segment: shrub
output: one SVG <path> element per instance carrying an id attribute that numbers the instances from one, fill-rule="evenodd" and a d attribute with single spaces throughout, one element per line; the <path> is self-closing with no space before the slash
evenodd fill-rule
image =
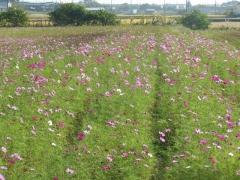
<path id="1" fill-rule="evenodd" d="M 26 12 L 20 9 L 17 9 L 12 7 L 10 8 L 5 12 L 0 13 L 0 25 L 3 26 L 15 26 L 13 27 L 20 26 L 25 26 L 27 24 L 28 20 L 28 18 Z"/>
<path id="2" fill-rule="evenodd" d="M 66 4 L 61 4 L 57 9 L 50 13 L 49 13 L 51 21 L 55 24 L 53 25 L 61 25 L 59 26 L 66 25 L 80 25 L 84 24 L 86 17 L 86 13 L 85 8 L 79 5 L 77 5 L 72 3 L 68 3 Z"/>
<path id="3" fill-rule="evenodd" d="M 194 30 L 201 29 L 207 29 L 210 23 L 209 22 L 206 15 L 200 12 L 201 11 L 193 10 L 195 11 L 191 11 L 193 12 L 189 14 L 182 18 L 182 24 L 186 27 L 190 28 Z"/>
<path id="4" fill-rule="evenodd" d="M 112 13 L 110 13 L 104 10 L 99 10 L 101 11 L 96 11 L 95 13 L 95 17 L 98 23 L 99 23 L 104 26 L 109 25 L 114 25 L 118 24 L 117 20 L 116 19 L 116 15 Z"/>
<path id="5" fill-rule="evenodd" d="M 117 24 L 116 16 L 113 14 L 106 11 L 101 10 L 99 11 L 93 12 L 85 10 L 86 9 L 82 6 L 71 3 L 67 3 L 69 4 L 64 4 L 60 5 L 57 9 L 50 13 L 49 12 L 50 18 L 54 25 L 58 25 L 62 26 L 67 25 L 72 25 L 77 26 L 85 24 L 90 24 L 113 25 Z"/>
<path id="6" fill-rule="evenodd" d="M 6 26 L 7 24 L 6 18 L 5 17 L 5 13 L 0 13 L 0 26 Z"/>
<path id="7" fill-rule="evenodd" d="M 86 22 L 85 23 L 89 25 L 96 25 L 100 24 L 98 20 L 98 17 L 96 12 L 87 11 L 86 16 L 86 20 L 85 18 Z"/>

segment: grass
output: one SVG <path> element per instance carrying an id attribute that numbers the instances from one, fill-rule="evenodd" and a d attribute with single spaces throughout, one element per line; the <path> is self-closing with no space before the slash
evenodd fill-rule
<path id="1" fill-rule="evenodd" d="M 210 38 L 214 39 L 218 41 L 225 41 L 225 43 L 227 43 L 237 48 L 240 46 L 240 40 L 239 42 L 240 34 L 238 30 L 230 30 L 224 29 L 226 30 L 210 30 L 206 32 L 202 32 L 203 34 L 204 35 Z"/>
<path id="2" fill-rule="evenodd" d="M 239 97 L 238 86 L 238 71 L 236 68 L 239 64 L 239 54 L 226 45 L 212 41 L 193 33 L 189 35 L 183 35 L 179 37 L 173 36 L 166 37 L 165 43 L 170 44 L 170 50 L 166 51 L 169 55 L 167 61 L 162 69 L 162 73 L 165 74 L 176 82 L 171 88 L 170 86 L 160 88 L 162 96 L 162 107 L 168 105 L 165 110 L 165 108 L 159 111 L 164 117 L 168 115 L 165 120 L 168 127 L 170 126 L 174 131 L 173 143 L 163 153 L 170 157 L 168 168 L 164 177 L 167 179 L 184 179 L 187 177 L 190 179 L 237 179 L 236 175 L 238 171 L 238 163 L 236 159 L 239 153 L 237 136 L 239 129 L 238 125 L 231 127 L 229 124 L 238 122 L 239 112 L 237 102 Z M 212 79 L 216 75 L 225 80 L 226 84 L 221 81 L 214 82 Z M 189 51 L 180 54 L 176 52 L 181 48 Z M 168 125 L 168 119 L 173 125 Z M 233 71 L 237 74 L 228 73 Z M 190 59 L 192 58 L 198 58 L 198 60 Z M 164 123 L 162 119 L 159 123 Z"/>
<path id="3" fill-rule="evenodd" d="M 193 32 L 182 27 L 126 26 L 111 27 L 21 28 L 10 28 L 0 29 L 0 75 L 0 151 L 0 173 L 8 179 L 164 179 L 221 179 L 238 179 L 239 169 L 239 98 L 239 52 L 235 50 L 239 42 L 234 39 L 236 31 L 210 31 Z M 229 43 L 225 42 L 224 33 L 232 34 L 232 38 L 228 38 Z"/>
<path id="4" fill-rule="evenodd" d="M 237 31 L 240 27 L 240 22 L 212 22 L 210 26 L 211 29 L 237 29 Z"/>

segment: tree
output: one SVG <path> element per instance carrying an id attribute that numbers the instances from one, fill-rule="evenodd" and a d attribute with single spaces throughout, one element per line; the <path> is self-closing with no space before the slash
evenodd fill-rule
<path id="1" fill-rule="evenodd" d="M 195 10 L 193 10 L 192 13 L 188 14 L 184 17 L 182 19 L 182 24 L 186 27 L 190 28 L 194 30 L 199 29 L 207 29 L 210 23 L 209 22 L 207 16 L 199 11 Z"/>
<path id="2" fill-rule="evenodd" d="M 20 9 L 15 8 L 11 7 L 5 12 L 0 13 L 0 24 L 3 26 L 7 26 L 7 25 L 16 27 L 19 26 L 25 26 L 27 24 L 28 20 L 28 18 L 26 12 Z"/>
<path id="3" fill-rule="evenodd" d="M 112 13 L 110 13 L 104 10 L 99 10 L 101 11 L 94 12 L 96 13 L 95 15 L 97 22 L 104 26 L 109 25 L 116 25 L 118 23 L 116 19 L 116 15 Z"/>
<path id="4" fill-rule="evenodd" d="M 51 21 L 56 25 L 61 25 L 59 26 L 68 25 L 83 25 L 86 19 L 86 11 L 84 7 L 82 6 L 71 3 L 66 3 L 68 4 L 61 4 L 57 9 L 50 13 L 49 13 Z"/>
<path id="5" fill-rule="evenodd" d="M 72 25 L 77 26 L 85 24 L 95 24 L 93 25 L 100 24 L 105 26 L 106 25 L 114 25 L 118 23 L 116 19 L 116 15 L 112 13 L 110 13 L 104 10 L 100 10 L 95 12 L 87 11 L 83 6 L 70 3 L 69 4 L 65 4 L 61 5 L 55 10 L 53 12 L 49 13 L 50 17 L 50 18 L 54 24 L 54 25 L 58 25 L 62 26 L 67 25 Z"/>

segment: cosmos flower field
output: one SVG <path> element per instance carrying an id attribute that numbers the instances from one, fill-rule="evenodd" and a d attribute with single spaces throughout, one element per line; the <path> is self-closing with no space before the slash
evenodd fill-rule
<path id="1" fill-rule="evenodd" d="M 224 179 L 234 180 L 240 179 L 240 57 L 239 46 L 223 39 L 212 39 L 208 31 L 203 32 L 191 31 L 181 27 L 171 27 L 137 26 L 123 27 L 40 28 L 0 29 L 0 180 L 28 180 L 37 179 L 41 180 L 92 179 L 127 179 L 131 180 L 148 179 L 164 180 L 169 179 Z"/>

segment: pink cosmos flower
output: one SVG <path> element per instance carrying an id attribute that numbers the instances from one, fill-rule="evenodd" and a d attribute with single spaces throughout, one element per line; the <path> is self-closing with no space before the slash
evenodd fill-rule
<path id="1" fill-rule="evenodd" d="M 200 77 L 200 79 L 204 79 L 207 74 L 207 72 L 201 72 L 200 75 L 199 79 Z"/>
<path id="2" fill-rule="evenodd" d="M 230 83 L 230 81 L 228 80 L 224 80 L 223 83 L 224 84 L 226 85 Z"/>
<path id="3" fill-rule="evenodd" d="M 1 173 L 0 176 L 0 180 L 5 180 L 5 178 Z"/>
<path id="4" fill-rule="evenodd" d="M 125 85 L 129 86 L 128 85 L 130 84 L 128 80 L 124 80 Z"/>
<path id="5" fill-rule="evenodd" d="M 84 140 L 85 136 L 86 135 L 82 132 L 79 132 L 77 135 L 77 139 L 80 141 Z"/>
<path id="6" fill-rule="evenodd" d="M 112 120 L 110 120 L 106 122 L 106 126 L 107 125 L 114 128 L 116 127 L 116 121 Z"/>
<path id="7" fill-rule="evenodd" d="M 97 57 L 96 60 L 97 63 L 100 64 L 104 63 L 104 58 L 102 57 Z"/>
<path id="8" fill-rule="evenodd" d="M 46 83 L 47 81 L 48 83 L 48 79 L 42 76 L 38 75 L 34 75 L 32 79 L 35 83 L 36 84 L 41 86 L 42 85 Z"/>
<path id="9" fill-rule="evenodd" d="M 129 156 L 128 152 L 123 152 L 121 156 L 124 158 L 127 158 Z"/>
<path id="10" fill-rule="evenodd" d="M 218 75 L 214 75 L 214 77 L 213 75 L 211 79 L 217 83 L 222 83 L 223 81 Z"/>
<path id="11" fill-rule="evenodd" d="M 201 139 L 199 143 L 202 145 L 205 145 L 209 142 L 205 139 L 202 139 L 202 141 Z"/>
<path id="12" fill-rule="evenodd" d="M 202 133 L 201 129 L 197 129 L 199 128 L 195 129 L 195 133 L 197 134 L 201 134 Z"/>
<path id="13" fill-rule="evenodd" d="M 15 93 L 17 96 L 21 95 L 22 89 L 21 87 L 17 87 Z"/>
<path id="14" fill-rule="evenodd" d="M 57 123 L 57 127 L 60 129 L 63 129 L 65 127 L 65 123 L 62 121 L 61 121 Z"/>
<path id="15" fill-rule="evenodd" d="M 240 132 L 238 132 L 236 136 L 237 139 L 240 140 Z"/>
<path id="16" fill-rule="evenodd" d="M 108 162 L 112 162 L 113 160 L 113 156 L 111 155 L 107 155 L 107 160 Z"/>
<path id="17" fill-rule="evenodd" d="M 165 142 L 166 141 L 165 138 L 165 133 L 161 132 L 159 132 L 159 138 L 161 142 Z"/>
<path id="18" fill-rule="evenodd" d="M 153 60 L 152 63 L 152 65 L 157 65 L 158 63 L 158 61 L 157 60 Z"/>
<path id="19" fill-rule="evenodd" d="M 184 107 L 187 107 L 185 108 L 189 107 L 189 102 L 188 101 L 184 101 Z"/>
<path id="20" fill-rule="evenodd" d="M 135 83 L 136 87 L 142 87 L 143 86 L 141 78 L 137 77 L 139 78 L 137 78 Z"/>
<path id="21" fill-rule="evenodd" d="M 221 134 L 217 135 L 217 137 L 220 139 L 218 140 L 224 141 L 225 140 L 225 136 L 223 135 L 219 135 Z"/>
<path id="22" fill-rule="evenodd" d="M 226 121 L 228 128 L 231 129 L 234 127 L 234 123 L 231 121 Z"/>
<path id="23" fill-rule="evenodd" d="M 101 169 L 104 171 L 107 171 L 111 169 L 112 168 L 108 165 L 104 165 L 104 167 L 103 165 Z"/>
<path id="24" fill-rule="evenodd" d="M 194 63 L 198 63 L 202 60 L 198 57 L 193 57 L 192 60 Z"/>
<path id="25" fill-rule="evenodd" d="M 39 61 L 41 62 L 30 64 L 28 66 L 29 68 L 34 69 L 44 69 L 46 64 L 45 61 Z"/>
<path id="26" fill-rule="evenodd" d="M 11 155 L 9 160 L 8 161 L 9 164 L 14 164 L 18 161 L 22 160 L 21 156 L 19 154 L 15 153 Z"/>
<path id="27" fill-rule="evenodd" d="M 176 84 L 176 80 L 170 79 L 171 78 L 166 78 L 165 80 L 168 84 L 172 86 Z"/>
<path id="28" fill-rule="evenodd" d="M 161 44 L 160 46 L 161 50 L 162 50 L 166 53 L 170 53 L 171 49 L 171 46 L 169 44 L 165 43 L 166 44 Z"/>
<path id="29" fill-rule="evenodd" d="M 210 160 L 212 165 L 214 165 L 218 162 L 217 161 L 215 157 L 211 157 L 209 158 Z"/>
<path id="30" fill-rule="evenodd" d="M 15 153 L 11 155 L 11 158 L 15 159 L 17 161 L 22 160 L 22 157 L 17 153 Z"/>
<path id="31" fill-rule="evenodd" d="M 29 51 L 29 50 L 24 49 L 22 52 L 22 54 L 23 58 L 27 58 L 28 59 L 33 58 L 34 54 L 34 53 Z"/>
<path id="32" fill-rule="evenodd" d="M 89 44 L 85 44 L 81 46 L 76 50 L 77 55 L 78 54 L 80 54 L 86 56 L 89 54 L 92 48 Z"/>
<path id="33" fill-rule="evenodd" d="M 107 93 L 106 91 L 104 95 L 107 97 L 113 96 L 112 95 L 108 90 Z"/>
<path id="34" fill-rule="evenodd" d="M 41 62 L 37 63 L 38 68 L 43 69 L 45 68 L 46 64 L 46 62 L 44 61 L 39 61 Z"/>
<path id="35" fill-rule="evenodd" d="M 231 121 L 232 117 L 231 114 L 227 113 L 225 116 L 228 121 Z"/>

